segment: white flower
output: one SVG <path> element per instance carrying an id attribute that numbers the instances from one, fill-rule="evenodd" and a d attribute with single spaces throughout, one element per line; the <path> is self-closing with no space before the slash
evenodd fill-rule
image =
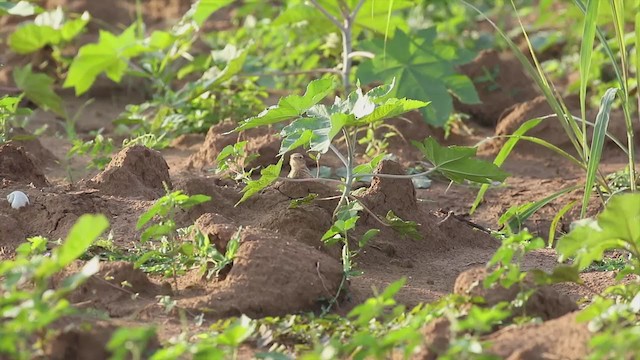
<path id="1" fill-rule="evenodd" d="M 26 194 L 20 191 L 14 191 L 7 196 L 7 201 L 12 205 L 10 206 L 14 209 L 18 209 L 27 205 L 30 203 L 28 198 Z"/>

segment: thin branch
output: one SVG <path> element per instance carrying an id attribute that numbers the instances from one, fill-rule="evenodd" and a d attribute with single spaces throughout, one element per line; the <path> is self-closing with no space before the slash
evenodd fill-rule
<path id="1" fill-rule="evenodd" d="M 349 22 L 353 22 L 364 3 L 366 1 L 364 0 L 360 0 L 358 4 L 356 6 L 353 11 L 349 16 Z"/>
<path id="2" fill-rule="evenodd" d="M 289 182 L 329 182 L 344 185 L 345 183 L 339 180 L 334 179 L 322 178 L 308 178 L 298 179 L 282 177 L 279 177 L 278 180 Z"/>
<path id="3" fill-rule="evenodd" d="M 323 6 L 319 4 L 317 0 L 310 0 L 310 1 L 319 11 L 339 28 L 341 32 L 344 32 L 345 30 L 344 26 L 341 24 L 339 20 L 326 10 Z"/>
<path id="4" fill-rule="evenodd" d="M 390 227 L 392 225 L 388 225 L 390 224 L 384 222 L 379 216 L 374 213 L 358 198 L 352 195 L 349 196 L 349 197 L 360 204 L 364 210 L 372 216 L 377 222 L 386 227 Z"/>
<path id="5" fill-rule="evenodd" d="M 435 171 L 437 169 L 435 168 L 434 168 L 429 169 L 429 170 L 414 174 L 403 175 L 389 174 L 354 174 L 353 176 L 354 178 L 369 177 L 392 178 L 399 179 L 408 179 L 416 177 L 428 175 Z"/>
<path id="6" fill-rule="evenodd" d="M 278 72 L 276 71 L 272 72 L 256 73 L 238 74 L 238 76 L 243 77 L 252 77 L 256 76 L 260 77 L 275 76 L 286 76 L 303 75 L 321 73 L 326 73 L 339 74 L 343 73 L 339 70 L 330 68 L 320 68 L 318 69 L 305 70 L 293 71 L 286 71 Z"/>

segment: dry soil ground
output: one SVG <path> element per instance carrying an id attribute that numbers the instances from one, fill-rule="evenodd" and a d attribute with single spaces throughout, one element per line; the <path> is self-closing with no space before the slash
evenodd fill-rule
<path id="1" fill-rule="evenodd" d="M 222 281 L 204 281 L 194 273 L 180 277 L 176 286 L 165 279 L 149 277 L 126 263 L 104 263 L 101 272 L 71 296 L 72 303 L 104 311 L 112 320 L 90 320 L 94 330 L 86 332 L 69 325 L 49 349 L 51 358 L 102 358 L 96 352 L 116 326 L 157 323 L 161 341 L 183 330 L 176 312 L 167 314 L 157 304 L 156 295 L 171 295 L 181 307 L 194 315 L 206 310 L 208 322 L 223 317 L 245 314 L 254 317 L 318 310 L 320 300 L 332 297 L 339 285 L 342 273 L 338 249 L 323 246 L 319 239 L 331 223 L 332 203 L 316 203 L 289 210 L 289 199 L 305 195 L 310 191 L 333 193 L 333 188 L 291 182 L 269 190 L 234 208 L 241 190 L 231 181 L 211 175 L 213 160 L 221 148 L 237 140 L 239 135 L 222 135 L 234 125 L 226 122 L 212 127 L 207 135 L 181 136 L 171 147 L 160 152 L 138 146 L 119 152 L 105 171 L 99 173 L 85 170 L 86 158 L 64 159 L 70 144 L 53 134 L 62 128 L 53 115 L 37 111 L 29 130 L 48 123 L 50 129 L 38 139 L 12 142 L 0 147 L 0 194 L 18 190 L 28 193 L 32 205 L 16 211 L 6 202 L 0 202 L 0 242 L 2 259 L 10 258 L 26 236 L 42 235 L 54 239 L 63 237 L 82 213 L 103 213 L 109 217 L 114 243 L 126 249 L 139 240 L 134 222 L 163 193 L 162 180 L 189 194 L 207 194 L 214 200 L 179 214 L 181 225 L 195 223 L 222 250 L 237 227 L 244 226 L 238 258 Z M 581 182 L 582 171 L 556 155 L 537 146 L 522 143 L 503 167 L 512 174 L 503 186 L 492 188 L 475 214 L 467 215 L 478 188 L 450 184 L 436 179 L 428 190 L 414 190 L 411 181 L 375 179 L 363 199 L 379 215 L 391 210 L 403 218 L 419 222 L 422 241 L 411 240 L 385 228 L 355 261 L 365 275 L 352 280 L 336 311 L 342 314 L 379 289 L 404 276 L 408 281 L 396 299 L 409 306 L 436 299 L 455 290 L 461 292 L 468 290 L 482 273 L 477 269 L 485 264 L 499 244 L 491 236 L 467 222 L 491 229 L 498 228 L 498 218 L 510 207 L 543 198 L 561 188 Z M 552 112 L 510 54 L 486 51 L 461 70 L 472 78 L 483 75 L 483 68 L 500 68 L 496 89 L 477 84 L 483 104 L 472 106 L 456 104 L 458 110 L 470 114 L 472 119 L 445 140 L 442 131 L 428 127 L 415 113 L 392 121 L 405 138 L 393 137 L 389 151 L 398 156 L 398 162 L 384 162 L 380 172 L 397 173 L 419 161 L 419 153 L 409 142 L 434 135 L 443 144 L 476 144 L 489 136 L 509 134 L 522 122 Z M 507 358 L 532 359 L 544 352 L 564 358 L 582 358 L 587 329 L 574 321 L 576 301 L 599 291 L 613 282 L 610 272 L 583 273 L 586 286 L 561 285 L 541 290 L 528 306 L 547 320 L 544 324 L 517 329 L 503 329 L 489 336 L 495 343 L 492 351 Z M 133 88 L 105 85 L 81 100 L 66 93 L 65 102 L 73 114 L 90 96 L 96 99 L 83 111 L 78 127 L 81 134 L 104 127 L 108 134 L 113 128 L 110 122 L 133 100 L 143 100 Z M 129 2 L 58 1 L 77 11 L 86 9 L 110 23 L 129 23 L 132 12 Z M 274 163 L 280 140 L 271 129 L 259 129 L 242 135 L 260 156 L 259 164 Z M 581 198 L 578 191 L 548 205 L 526 222 L 528 229 L 546 237 L 554 214 L 570 200 Z M 174 18 L 185 10 L 188 1 L 144 1 L 151 22 Z M 551 118 L 530 133 L 570 151 L 570 146 L 557 121 Z M 535 252 L 525 259 L 525 268 L 551 269 L 557 261 L 552 249 Z M 623 169 L 626 160 L 610 143 L 604 155 L 604 171 Z M 434 323 L 424 333 L 435 344 L 447 336 L 446 324 Z M 498 139 L 482 143 L 478 154 L 490 160 L 501 147 Z M 613 133 L 624 139 L 624 125 L 619 113 L 612 114 Z M 562 219 L 559 232 L 566 231 L 577 213 L 571 212 Z M 355 235 L 378 224 L 364 216 Z M 322 164 L 335 167 L 336 160 L 326 156 Z M 79 323 L 87 319 L 69 319 L 59 326 Z M 126 279 L 133 287 L 124 289 L 119 284 Z M 595 201 L 590 211 L 594 214 L 600 207 Z M 574 99 L 566 99 L 573 109 L 577 109 Z M 12 86 L 5 75 L 3 85 Z M 434 355 L 426 352 L 421 355 L 427 358 Z"/>

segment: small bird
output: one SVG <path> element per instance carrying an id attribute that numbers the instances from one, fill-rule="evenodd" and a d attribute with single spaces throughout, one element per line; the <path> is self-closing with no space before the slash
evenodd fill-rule
<path id="1" fill-rule="evenodd" d="M 287 177 L 294 179 L 298 179 L 313 178 L 311 172 L 306 165 L 305 160 L 303 155 L 299 153 L 295 153 L 290 156 L 290 162 L 289 162 L 291 169 Z"/>

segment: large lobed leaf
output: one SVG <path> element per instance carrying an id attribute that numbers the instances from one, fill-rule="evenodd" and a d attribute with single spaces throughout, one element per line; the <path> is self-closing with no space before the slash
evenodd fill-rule
<path id="1" fill-rule="evenodd" d="M 66 88 L 73 87 L 77 96 L 84 93 L 91 87 L 99 74 L 103 73 L 114 82 L 119 83 L 122 77 L 129 66 L 128 59 L 134 57 L 147 50 L 147 47 L 142 44 L 136 37 L 136 27 L 135 24 L 128 28 L 121 34 L 117 36 L 107 31 L 100 31 L 99 39 L 98 43 L 85 45 L 79 51 L 71 65 L 65 82 L 63 86 Z"/>
<path id="2" fill-rule="evenodd" d="M 413 143 L 434 166 L 437 171 L 456 183 L 460 183 L 467 180 L 479 183 L 490 183 L 493 181 L 503 181 L 507 178 L 508 174 L 492 163 L 476 159 L 474 157 L 476 153 L 476 148 L 471 147 L 453 146 L 445 147 L 441 146 L 432 138 L 426 138 L 423 143 L 414 141 Z"/>
<path id="3" fill-rule="evenodd" d="M 462 102 L 472 104 L 480 102 L 472 82 L 468 77 L 458 74 L 455 67 L 472 59 L 472 55 L 452 46 L 436 42 L 436 32 L 434 28 L 419 31 L 414 37 L 396 29 L 394 37 L 386 42 L 382 39 L 376 39 L 366 42 L 362 46 L 378 55 L 374 59 L 366 60 L 358 67 L 357 76 L 362 82 L 369 83 L 383 81 L 387 82 L 394 78 L 398 81 L 398 85 L 392 95 L 400 98 L 405 97 L 418 100 L 431 101 L 432 106 L 423 109 L 422 112 L 428 122 L 435 125 L 441 126 L 445 124 L 453 110 L 453 102 L 450 92 Z"/>
<path id="4" fill-rule="evenodd" d="M 610 199 L 604 211 L 594 220 L 586 219 L 568 234 L 559 239 L 557 249 L 561 261 L 573 257 L 575 263 L 579 269 L 585 269 L 593 262 L 602 259 L 606 251 L 615 249 L 626 250 L 638 249 L 640 245 L 640 194 L 636 193 L 617 195 Z"/>
<path id="5" fill-rule="evenodd" d="M 26 97 L 45 110 L 50 110 L 58 115 L 65 117 L 66 113 L 63 107 L 61 98 L 53 91 L 54 79 L 43 73 L 33 73 L 30 64 L 20 68 L 15 68 L 13 72 L 13 77 L 17 87 L 23 91 Z"/>
<path id="6" fill-rule="evenodd" d="M 313 106 L 318 103 L 336 88 L 336 80 L 332 77 L 327 77 L 310 82 L 304 95 L 290 95 L 280 99 L 277 105 L 267 109 L 257 116 L 248 119 L 240 123 L 240 124 L 234 131 L 240 131 L 265 125 L 272 124 L 291 119 L 301 115 Z"/>
<path id="7" fill-rule="evenodd" d="M 79 34 L 85 27 L 90 20 L 90 16 L 88 12 L 84 12 L 79 18 L 71 20 L 67 20 L 61 8 L 41 14 L 34 19 L 34 22 L 26 22 L 22 24 L 9 36 L 8 41 L 9 45 L 14 52 L 21 54 L 26 54 L 34 52 L 48 45 L 57 45 L 63 42 L 69 42 Z"/>

